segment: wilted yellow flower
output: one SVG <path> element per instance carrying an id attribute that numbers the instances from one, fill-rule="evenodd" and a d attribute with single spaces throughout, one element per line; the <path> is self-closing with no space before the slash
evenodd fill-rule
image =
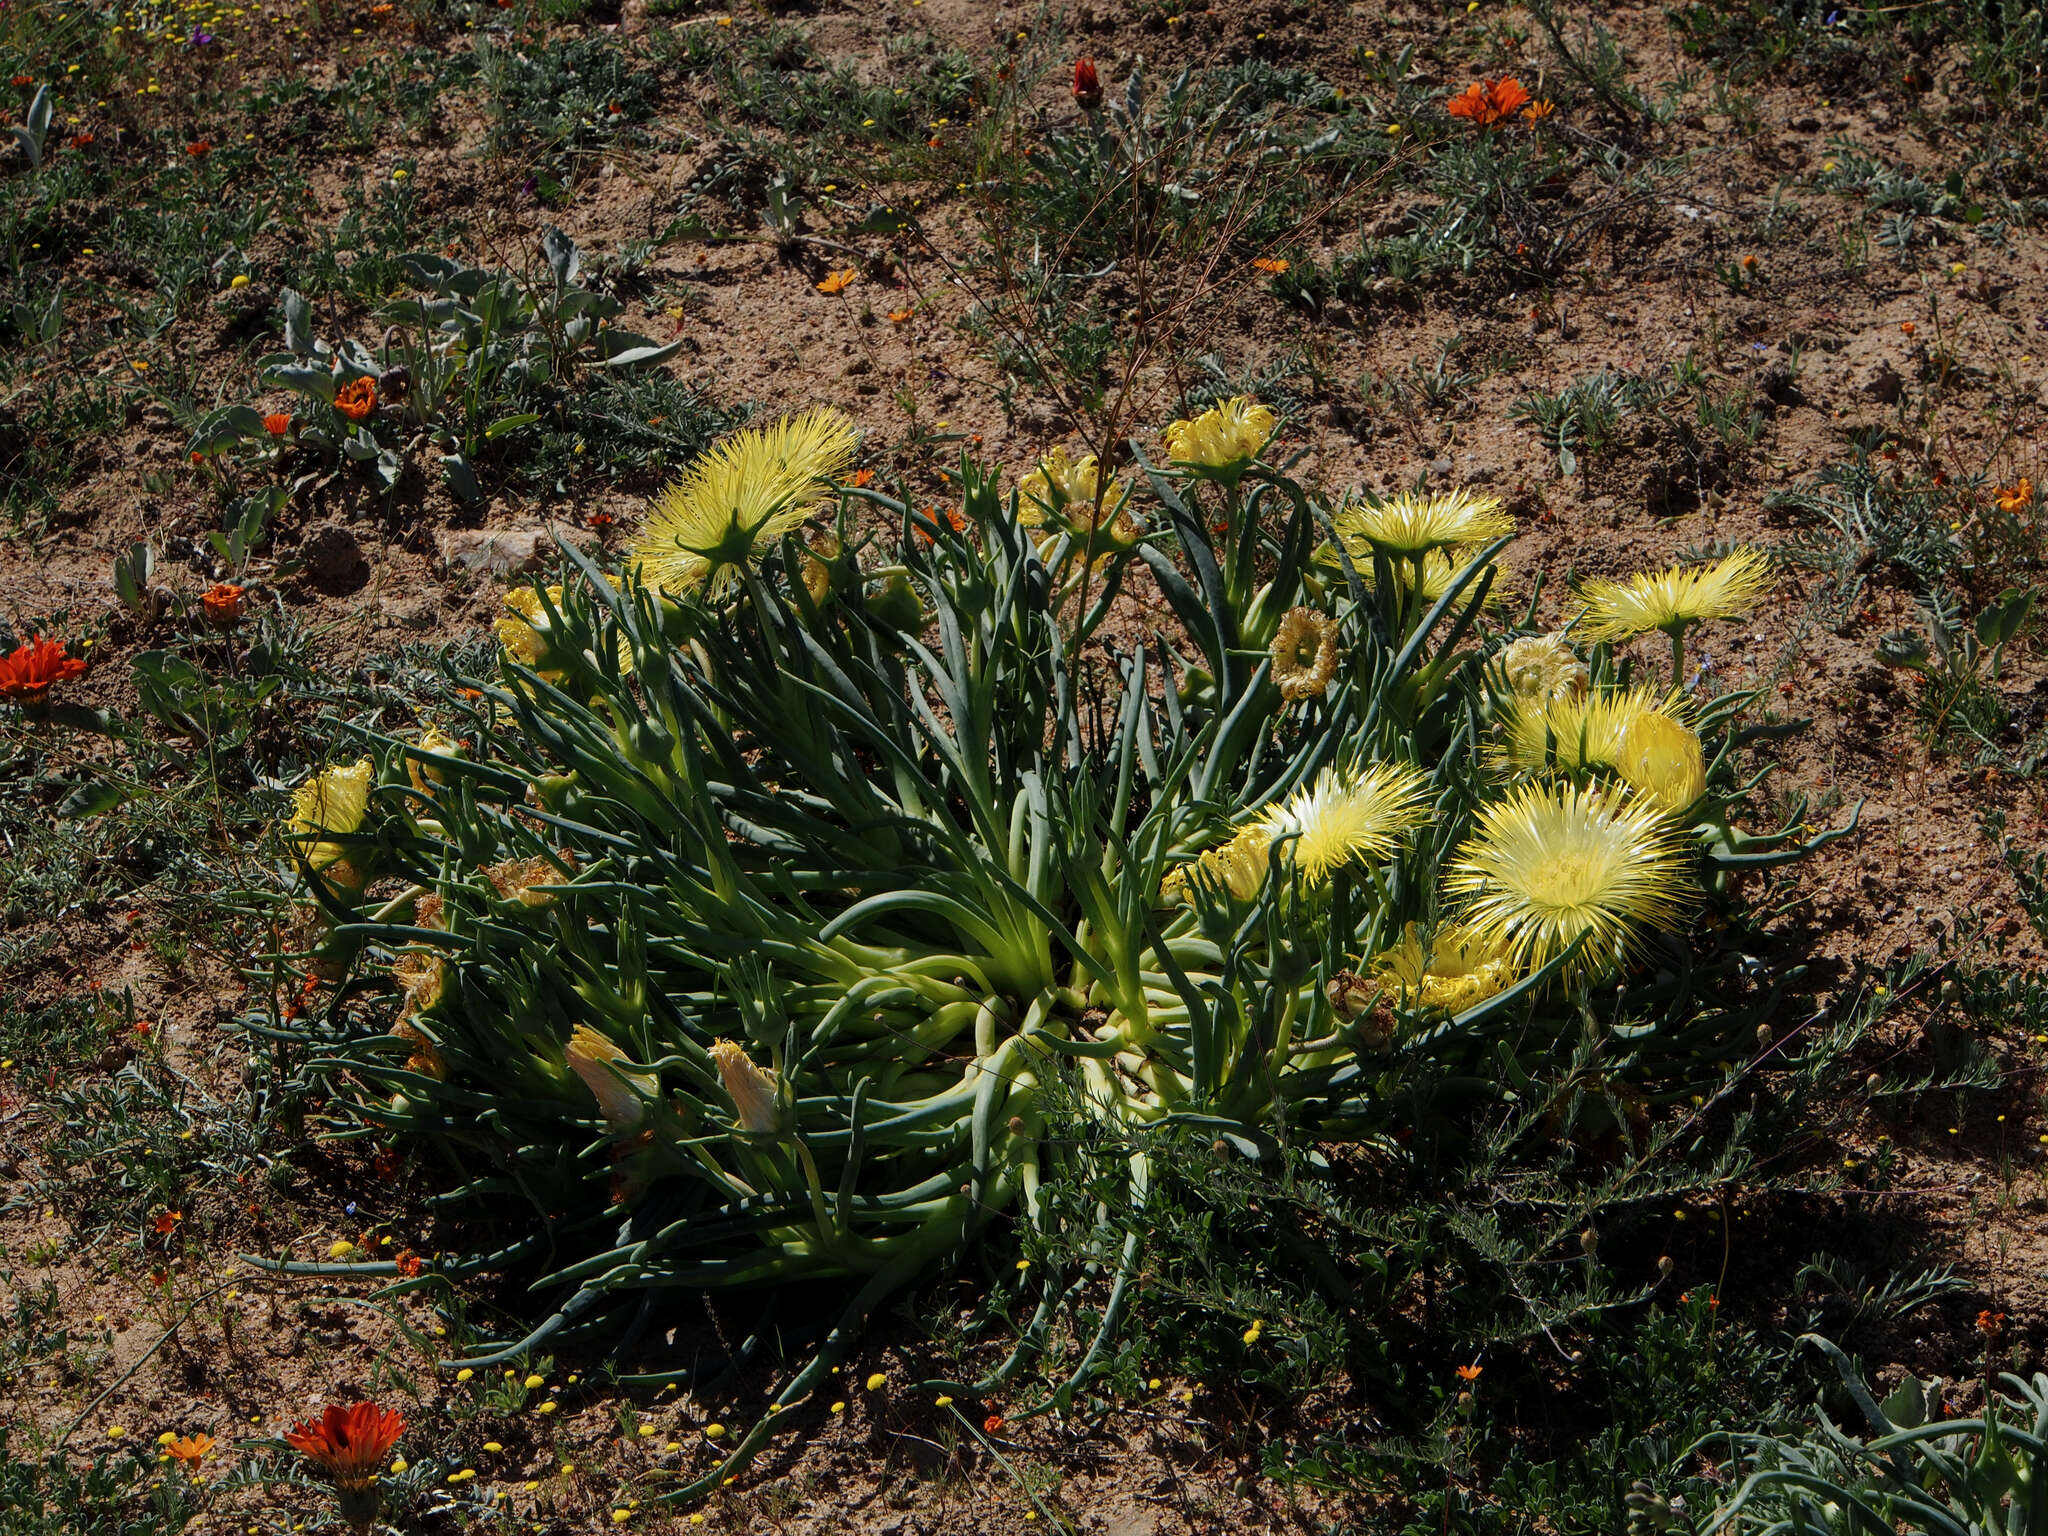
<path id="1" fill-rule="evenodd" d="M 722 1039 L 712 1043 L 710 1053 L 720 1073 L 722 1083 L 733 1102 L 742 1130 L 756 1134 L 774 1133 L 781 1128 L 781 1115 L 777 1100 L 777 1078 L 774 1071 L 757 1066 L 738 1043 Z"/>
<path id="2" fill-rule="evenodd" d="M 359 831 L 366 817 L 370 791 L 374 783 L 375 765 L 366 757 L 351 766 L 324 769 L 295 790 L 291 835 L 300 844 L 309 867 L 317 871 L 327 870 L 345 858 L 347 847 L 326 838 L 346 837 Z"/>
<path id="3" fill-rule="evenodd" d="M 619 1046 L 586 1025 L 578 1024 L 566 1047 L 567 1063 L 593 1095 L 608 1126 L 617 1133 L 637 1128 L 647 1114 L 646 1102 L 658 1093 L 658 1077 L 654 1073 L 625 1071 L 623 1064 L 632 1060 Z"/>
<path id="4" fill-rule="evenodd" d="M 1309 884 L 1323 883 L 1343 865 L 1362 859 L 1379 860 L 1392 856 L 1405 836 L 1428 820 L 1428 779 L 1420 770 L 1406 764 L 1378 763 L 1363 769 L 1333 766 L 1322 770 L 1312 784 L 1297 790 L 1283 804 L 1267 811 L 1256 825 L 1263 829 L 1270 844 L 1290 840 L 1289 856 Z"/>
<path id="5" fill-rule="evenodd" d="M 1160 895 L 1163 902 L 1185 901 L 1191 903 L 1197 888 L 1220 889 L 1238 900 L 1247 901 L 1257 895 L 1267 875 L 1271 839 L 1261 824 L 1256 823 L 1238 832 L 1230 841 L 1203 853 L 1192 863 L 1172 869 L 1162 881 Z"/>
<path id="6" fill-rule="evenodd" d="M 1375 959 L 1376 974 L 1399 989 L 1410 1008 L 1461 1013 L 1510 986 L 1519 975 L 1512 958 L 1456 924 L 1441 928 L 1424 944 L 1417 924 L 1408 923 L 1398 944 Z"/>
<path id="7" fill-rule="evenodd" d="M 850 468 L 859 438 L 851 419 L 833 408 L 815 407 L 765 427 L 741 429 L 700 456 L 681 477 L 655 498 L 645 531 L 632 550 L 644 582 L 673 595 L 701 589 L 716 602 L 739 583 L 739 571 L 803 521 L 830 491 L 824 482 L 841 476 Z"/>
<path id="8" fill-rule="evenodd" d="M 511 613 L 494 621 L 502 653 L 508 660 L 531 669 L 550 681 L 558 680 L 562 674 L 559 668 L 552 665 L 553 649 L 550 637 L 551 626 L 548 611 L 550 604 L 559 615 L 565 588 L 551 584 L 546 590 L 546 604 L 536 589 L 521 587 L 504 593 L 503 604 Z"/>
<path id="9" fill-rule="evenodd" d="M 809 538 L 801 563 L 801 580 L 814 607 L 822 609 L 835 592 L 836 567 L 842 552 L 841 542 L 834 533 L 820 533 Z"/>
<path id="10" fill-rule="evenodd" d="M 1226 400 L 1195 418 L 1174 421 L 1164 430 L 1164 440 L 1169 459 L 1179 465 L 1211 473 L 1215 478 L 1234 481 L 1268 444 L 1277 426 L 1276 412 L 1241 395 Z"/>
<path id="11" fill-rule="evenodd" d="M 437 1047 L 418 1026 L 402 1015 L 388 1033 L 404 1042 L 409 1049 L 405 1065 L 407 1070 L 442 1081 L 447 1077 L 447 1066 Z"/>
<path id="12" fill-rule="evenodd" d="M 1487 545 L 1514 532 L 1514 520 L 1504 512 L 1502 497 L 1461 489 L 1427 496 L 1407 491 L 1391 498 L 1362 500 L 1346 508 L 1333 520 L 1336 532 L 1355 562 L 1370 561 L 1375 547 L 1389 555 L 1410 557 L 1462 545 Z"/>
<path id="13" fill-rule="evenodd" d="M 1095 454 L 1072 460 L 1064 448 L 1055 447 L 1039 460 L 1039 467 L 1020 482 L 1019 522 L 1028 527 L 1057 526 L 1083 545 L 1096 549 L 1111 546 L 1123 549 L 1134 547 L 1142 535 L 1139 526 L 1124 512 L 1131 495 L 1129 487 L 1119 478 L 1112 477 L 1107 487 L 1102 486 L 1098 461 Z"/>
<path id="14" fill-rule="evenodd" d="M 1338 661 L 1337 620 L 1309 607 L 1298 606 L 1289 610 L 1282 618 L 1270 648 L 1271 676 L 1288 702 L 1322 695 L 1335 675 Z"/>
<path id="15" fill-rule="evenodd" d="M 437 726 L 430 725 L 423 731 L 417 751 L 427 758 L 461 758 L 466 756 L 466 750 L 459 741 L 445 734 Z M 419 758 L 408 754 L 405 765 L 413 786 L 422 793 L 428 793 L 430 785 L 437 786 L 446 782 L 446 772 Z"/>
<path id="16" fill-rule="evenodd" d="M 1522 703 L 1541 708 L 1553 702 L 1583 697 L 1589 686 L 1589 671 L 1561 634 L 1551 634 L 1519 638 L 1504 649 L 1495 666 L 1501 688 Z"/>
<path id="17" fill-rule="evenodd" d="M 1471 941 L 1510 958 L 1523 971 L 1537 970 L 1584 938 L 1572 970 L 1580 976 L 1604 975 L 1625 959 L 1642 927 L 1669 927 L 1680 918 L 1698 894 L 1689 877 L 1687 839 L 1657 804 L 1614 787 L 1535 783 L 1516 788 L 1501 800 L 1480 808 L 1475 830 L 1447 865 L 1443 888 L 1464 903 L 1459 918 Z"/>
<path id="18" fill-rule="evenodd" d="M 1743 548 L 1710 565 L 1691 567 L 1673 566 L 1657 572 L 1643 572 L 1623 582 L 1594 580 L 1577 588 L 1581 604 L 1575 631 L 1589 641 L 1619 641 L 1653 630 L 1675 635 L 1696 621 L 1740 617 L 1773 585 L 1768 556 L 1754 548 Z"/>

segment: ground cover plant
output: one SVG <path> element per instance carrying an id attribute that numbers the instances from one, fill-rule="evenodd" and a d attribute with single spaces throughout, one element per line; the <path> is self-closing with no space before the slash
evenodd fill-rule
<path id="1" fill-rule="evenodd" d="M 2043 1059 L 2039 432 L 2047 409 L 2038 17 L 2021 6 L 1180 5 L 715 7 L 692 0 L 181 4 L 0 10 L 0 478 L 11 557 L 0 570 L 0 1531 L 404 1530 L 2013 1532 L 2039 1524 Z"/>

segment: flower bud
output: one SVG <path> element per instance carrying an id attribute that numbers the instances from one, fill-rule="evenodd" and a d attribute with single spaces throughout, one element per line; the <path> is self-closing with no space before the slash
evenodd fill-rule
<path id="1" fill-rule="evenodd" d="M 1096 65 L 1091 57 L 1084 56 L 1077 59 L 1074 66 L 1073 95 L 1077 105 L 1085 111 L 1091 111 L 1100 106 L 1104 95 Z"/>

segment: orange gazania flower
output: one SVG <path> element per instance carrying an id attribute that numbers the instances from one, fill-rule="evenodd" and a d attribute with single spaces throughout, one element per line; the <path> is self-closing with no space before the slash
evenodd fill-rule
<path id="1" fill-rule="evenodd" d="M 395 1256 L 394 1266 L 399 1275 L 405 1278 L 415 1278 L 423 1272 L 424 1260 L 410 1249 L 405 1249 Z"/>
<path id="2" fill-rule="evenodd" d="M 900 325 L 906 323 L 914 317 L 914 309 L 907 308 L 889 312 L 887 319 L 893 324 Z"/>
<path id="3" fill-rule="evenodd" d="M 337 410 L 350 421 L 359 423 L 369 417 L 377 402 L 376 382 L 366 376 L 351 381 L 337 389 L 334 403 Z"/>
<path id="4" fill-rule="evenodd" d="M 337 1404 L 328 1406 L 319 1421 L 302 1421 L 284 1435 L 285 1442 L 327 1473 L 343 1491 L 359 1491 L 373 1486 L 387 1455 L 407 1427 L 403 1415 L 364 1401 L 345 1408 Z"/>
<path id="5" fill-rule="evenodd" d="M 1253 260 L 1252 265 L 1257 269 L 1277 276 L 1289 271 L 1290 264 L 1287 260 L 1279 258 L 1261 257 Z"/>
<path id="6" fill-rule="evenodd" d="M 271 436 L 280 437 L 287 435 L 293 427 L 293 418 L 290 413 L 279 412 L 266 415 L 264 419 L 264 427 Z"/>
<path id="7" fill-rule="evenodd" d="M 210 154 L 212 147 L 209 141 L 199 140 L 187 144 L 184 149 L 188 155 L 194 158 L 203 158 Z"/>
<path id="8" fill-rule="evenodd" d="M 95 142 L 95 134 L 88 132 L 72 135 L 69 141 L 70 148 L 81 149 L 89 146 Z"/>
<path id="9" fill-rule="evenodd" d="M 392 14 L 394 7 L 391 3 L 381 3 L 370 6 L 369 13 L 372 17 L 380 19 Z"/>
<path id="10" fill-rule="evenodd" d="M 941 525 L 948 528 L 956 535 L 964 534 L 968 524 L 962 513 L 954 509 L 942 510 L 936 507 L 929 507 L 923 510 L 923 517 L 936 526 Z M 922 526 L 916 526 L 914 530 L 920 540 L 927 544 L 936 543 L 936 535 Z"/>
<path id="11" fill-rule="evenodd" d="M 1468 118 L 1481 128 L 1490 128 L 1506 120 L 1532 101 L 1530 95 L 1513 76 L 1492 81 L 1473 82 L 1462 94 L 1451 99 L 1445 107 L 1450 116 Z"/>
<path id="12" fill-rule="evenodd" d="M 1477 1364 L 1458 1366 L 1455 1373 L 1460 1380 L 1469 1383 L 1476 1381 L 1482 1373 L 1483 1367 Z"/>
<path id="13" fill-rule="evenodd" d="M 174 1232 L 183 1219 L 181 1212 L 174 1210 L 164 1210 L 153 1219 L 152 1227 L 157 1234 L 167 1236 Z"/>
<path id="14" fill-rule="evenodd" d="M 858 273 L 856 269 L 850 268 L 829 272 L 825 278 L 816 284 L 817 291 L 830 295 L 839 293 L 848 287 L 856 280 Z"/>
<path id="15" fill-rule="evenodd" d="M 1524 108 L 1521 114 L 1524 120 L 1533 123 L 1539 122 L 1551 116 L 1555 110 L 1554 103 L 1547 97 L 1532 102 Z"/>
<path id="16" fill-rule="evenodd" d="M 1073 93 L 1076 103 L 1084 109 L 1091 109 L 1099 105 L 1102 99 L 1102 89 L 1097 68 L 1092 58 L 1085 56 L 1077 59 L 1074 66 Z"/>
<path id="17" fill-rule="evenodd" d="M 43 701 L 53 686 L 83 675 L 88 669 L 84 659 L 69 656 L 60 642 L 32 635 L 28 641 L 0 660 L 0 700 L 33 705 Z"/>
<path id="18" fill-rule="evenodd" d="M 33 84 L 33 77 L 25 74 L 18 74 L 12 77 L 12 85 L 18 88 L 23 88 Z"/>
<path id="19" fill-rule="evenodd" d="M 1006 1421 L 1000 1413 L 991 1413 L 984 1419 L 983 1426 L 984 1432 L 991 1435 L 999 1433 L 1005 1426 Z"/>
<path id="20" fill-rule="evenodd" d="M 2034 500 L 2034 489 L 2030 477 L 2023 476 L 2016 484 L 2010 487 L 1994 488 L 1992 494 L 2000 511 L 2009 514 L 2018 514 L 2031 508 Z"/>
<path id="21" fill-rule="evenodd" d="M 163 1444 L 164 1453 L 175 1460 L 195 1465 L 211 1452 L 215 1444 L 214 1438 L 204 1432 L 190 1436 L 174 1438 Z"/>
<path id="22" fill-rule="evenodd" d="M 202 609 L 207 622 L 217 627 L 230 627 L 239 622 L 243 615 L 244 601 L 244 589 L 236 583 L 220 582 L 208 589 L 201 597 Z"/>

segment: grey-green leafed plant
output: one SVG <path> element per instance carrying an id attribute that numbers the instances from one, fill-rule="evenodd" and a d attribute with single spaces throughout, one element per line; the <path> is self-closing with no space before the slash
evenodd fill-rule
<path id="1" fill-rule="evenodd" d="M 1264 459 L 1274 413 L 1237 398 L 1167 429 L 1164 468 L 1133 447 L 1136 481 L 1054 451 L 1012 491 L 963 458 L 957 509 L 923 509 L 851 482 L 852 424 L 822 408 L 728 437 L 659 498 L 625 567 L 610 573 L 570 549 L 563 580 L 508 595 L 500 676 L 460 680 L 476 702 L 414 740 L 362 734 L 359 758 L 302 785 L 288 837 L 326 932 L 297 962 L 336 984 L 326 1008 L 257 1025 L 302 1049 L 300 1080 L 332 1096 L 342 1136 L 422 1138 L 446 1160 L 451 1206 L 494 1221 L 523 1204 L 504 1248 L 455 1272 L 529 1264 L 557 1307 L 538 1327 L 469 1365 L 617 1335 L 674 1291 L 844 1280 L 844 1315 L 775 1399 L 785 1409 L 828 1381 L 864 1317 L 891 1294 L 969 1252 L 994 1223 L 1055 1221 L 1043 1182 L 1085 1169 L 1106 1191 L 1078 1237 L 1079 1273 L 1046 1276 L 1036 1318 L 981 1392 L 1022 1369 L 1051 1315 L 1099 1282 L 1095 1340 L 1050 1407 L 1088 1376 L 1128 1306 L 1152 1177 L 1147 1134 L 1192 1129 L 1258 1161 L 1296 1145 L 1398 1138 L 1400 1085 L 1421 1063 L 1456 1058 L 1483 1085 L 1577 1037 L 1587 996 L 1662 947 L 1720 868 L 1797 857 L 1799 834 L 1736 831 L 1743 794 L 1727 750 L 1740 700 L 1659 703 L 1599 644 L 1588 663 L 1561 637 L 1528 637 L 1503 651 L 1488 610 L 1511 521 L 1495 498 L 1466 492 L 1332 506 Z M 1141 580 L 1173 610 L 1176 634 L 1113 625 Z M 769 1414 L 710 1477 L 732 1477 L 781 1420 Z"/>
<path id="2" fill-rule="evenodd" d="M 1924 1383 L 1909 1375 L 1880 1404 L 1844 1352 L 1825 1338 L 1807 1334 L 1801 1339 L 1827 1354 L 1864 1422 L 1861 1434 L 1850 1433 L 1822 1413 L 1817 1434 L 1796 1442 L 1769 1436 L 1714 1436 L 1695 1449 L 1713 1452 L 1737 1449 L 1746 1475 L 1738 1492 L 1703 1525 L 1703 1535 L 1786 1536 L 2037 1536 L 2048 1527 L 2048 1374 L 2001 1374 L 2002 1392 L 1987 1386 L 1985 1411 L 1961 1417 L 1945 1411 L 1940 1382 Z"/>

